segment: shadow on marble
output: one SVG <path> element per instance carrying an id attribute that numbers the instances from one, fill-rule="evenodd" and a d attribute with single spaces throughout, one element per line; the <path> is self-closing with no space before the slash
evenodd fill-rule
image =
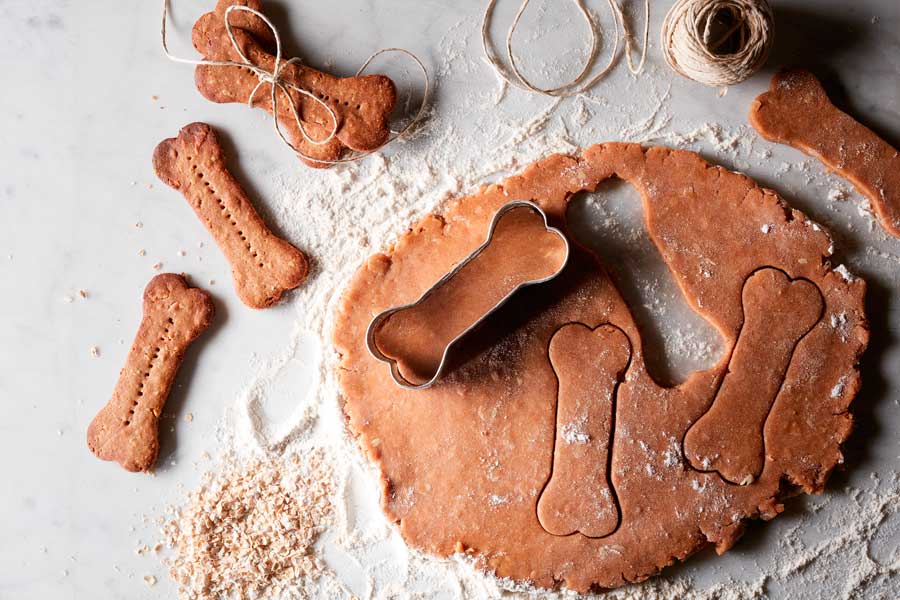
<path id="1" fill-rule="evenodd" d="M 854 417 L 854 428 L 843 449 L 845 459 L 844 467 L 833 474 L 828 483 L 828 489 L 842 489 L 850 483 L 850 479 L 855 470 L 868 462 L 871 448 L 881 443 L 890 443 L 890 440 L 879 439 L 883 429 L 879 424 L 876 413 L 877 408 L 889 399 L 890 389 L 881 369 L 884 356 L 898 341 L 891 335 L 889 317 L 892 313 L 892 302 L 896 302 L 889 286 L 873 274 L 856 267 L 857 272 L 866 280 L 866 312 L 870 327 L 870 339 L 868 347 L 861 360 L 860 369 L 862 379 L 860 391 L 849 408 Z"/>
<path id="2" fill-rule="evenodd" d="M 834 65 L 839 63 L 838 59 L 864 44 L 871 44 L 873 39 L 886 46 L 884 52 L 889 53 L 889 47 L 896 44 L 895 40 L 885 39 L 883 30 L 888 24 L 875 23 L 861 15 L 855 18 L 848 18 L 845 13 L 839 17 L 809 10 L 775 6 L 775 44 L 768 64 L 774 66 L 801 66 L 813 72 L 822 83 L 834 104 L 874 131 L 896 148 L 900 146 L 900 131 L 896 126 L 896 115 L 889 115 L 892 119 L 881 119 L 878 114 L 884 109 L 860 104 L 839 77 L 839 70 Z M 871 63 L 867 76 L 876 81 L 882 81 L 897 74 L 883 71 L 883 63 Z M 867 67 L 864 63 L 859 69 L 865 73 Z M 801 62 L 801 56 L 807 58 Z"/>

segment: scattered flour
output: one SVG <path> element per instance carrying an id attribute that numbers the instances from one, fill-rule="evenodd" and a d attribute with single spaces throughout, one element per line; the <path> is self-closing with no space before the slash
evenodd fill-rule
<path id="1" fill-rule="evenodd" d="M 851 274 L 845 265 L 841 264 L 833 270 L 835 272 L 841 275 L 843 279 L 849 283 L 855 282 L 855 277 Z"/>
<path id="2" fill-rule="evenodd" d="M 591 440 L 590 435 L 582 431 L 579 424 L 571 423 L 567 423 L 562 429 L 561 434 L 564 441 L 569 444 L 586 444 Z"/>
<path id="3" fill-rule="evenodd" d="M 832 389 L 829 395 L 833 398 L 839 398 L 843 393 L 845 389 L 846 383 L 846 376 L 841 376 L 838 381 Z"/>
<path id="4" fill-rule="evenodd" d="M 840 186 L 831 189 L 828 193 L 828 200 L 833 202 L 838 201 L 842 201 L 846 200 L 850 198 L 850 192 L 846 187 Z"/>

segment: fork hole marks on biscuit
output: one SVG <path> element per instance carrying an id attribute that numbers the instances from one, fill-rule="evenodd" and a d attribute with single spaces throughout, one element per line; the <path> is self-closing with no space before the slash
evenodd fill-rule
<path id="1" fill-rule="evenodd" d="M 303 438 L 310 433 L 318 417 L 317 399 L 322 355 L 320 342 L 313 334 L 301 333 L 293 337 L 287 349 L 260 368 L 255 378 L 241 396 L 239 401 L 244 424 L 250 436 L 261 449 L 268 452 L 278 452 L 293 441 Z"/>
<path id="2" fill-rule="evenodd" d="M 265 263 L 259 257 L 258 251 L 252 245 L 249 241 L 245 233 L 239 226 L 232 213 L 240 207 L 229 207 L 211 184 L 210 180 L 199 167 L 198 163 L 194 161 L 194 157 L 190 155 L 186 157 L 188 162 L 191 166 L 191 174 L 198 182 L 203 181 L 203 187 L 200 192 L 205 191 L 217 204 L 219 209 L 222 213 L 223 218 L 230 223 L 232 229 L 240 238 L 251 258 L 258 262 L 259 268 L 265 268 Z M 202 193 L 197 195 L 197 208 L 202 208 L 203 197 Z"/>
<path id="3" fill-rule="evenodd" d="M 660 386 L 673 386 L 686 380 L 692 373 L 709 369 L 718 364 L 725 352 L 724 341 L 718 330 L 688 305 L 672 274 L 649 235 L 645 224 L 643 203 L 636 189 L 630 184 L 614 176 L 600 183 L 594 193 L 582 192 L 571 198 L 567 212 L 567 221 L 570 233 L 577 242 L 586 246 L 597 255 L 611 276 L 629 308 L 641 335 L 642 343 L 641 352 L 649 374 Z"/>
<path id="4" fill-rule="evenodd" d="M 130 426 L 132 420 L 144 394 L 145 384 L 149 378 L 159 357 L 163 345 L 170 339 L 169 334 L 171 329 L 175 325 L 173 317 L 168 317 L 166 321 L 163 325 L 163 332 L 157 340 L 158 345 L 154 347 L 153 353 L 148 360 L 146 368 L 142 371 L 140 381 L 136 395 L 127 415 L 122 423 L 126 426 Z"/>
<path id="5" fill-rule="evenodd" d="M 306 87 L 302 85 L 295 86 L 301 90 L 309 93 L 313 96 L 324 102 L 333 108 L 338 108 L 342 106 L 346 108 L 350 107 L 351 103 L 336 96 L 333 96 L 313 87 Z M 323 118 L 317 115 L 304 115 L 304 118 L 318 125 L 328 127 L 332 126 L 331 118 Z M 250 75 L 256 76 L 254 70 L 248 67 L 236 67 Z M 366 105 L 364 101 L 353 104 L 355 110 L 359 111 Z M 257 97 L 262 95 L 259 91 L 253 99 L 255 101 Z"/>

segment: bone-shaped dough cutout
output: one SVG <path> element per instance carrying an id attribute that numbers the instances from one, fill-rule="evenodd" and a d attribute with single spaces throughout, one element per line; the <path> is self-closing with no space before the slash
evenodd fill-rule
<path id="1" fill-rule="evenodd" d="M 441 281 L 414 304 L 396 311 L 379 323 L 373 333 L 375 345 L 384 356 L 395 362 L 403 378 L 416 385 L 428 382 L 438 373 L 449 345 L 477 323 L 521 286 L 546 279 L 559 273 L 565 265 L 568 254 L 568 244 L 558 231 L 548 228 L 543 215 L 526 204 L 521 204 L 502 214 L 496 223 L 487 245 L 450 277 Z"/>
<path id="2" fill-rule="evenodd" d="M 378 74 L 340 78 L 301 64 L 285 66 L 281 73 L 284 80 L 313 94 L 335 112 L 338 119 L 336 137 L 330 142 L 320 145 L 308 143 L 302 136 L 286 97 L 279 91 L 277 116 L 281 127 L 292 144 L 306 154 L 322 161 L 332 161 L 340 157 L 344 147 L 359 151 L 372 151 L 384 144 L 390 134 L 389 119 L 396 102 L 396 87 L 390 78 Z M 192 33 L 194 46 L 207 60 L 242 61 L 229 38 L 225 26 L 225 10 L 232 5 L 243 5 L 261 11 L 261 2 L 257 0 L 219 0 L 214 10 L 201 16 L 194 26 Z M 195 82 L 200 93 L 209 100 L 219 103 L 245 103 L 260 80 L 249 68 L 202 66 L 196 67 Z M 244 11 L 232 11 L 230 18 L 234 35 L 244 54 L 253 64 L 271 72 L 274 66 L 274 47 L 270 30 L 259 18 Z M 315 140 L 325 139 L 334 126 L 331 116 L 320 104 L 308 97 L 292 90 L 291 95 L 309 134 Z M 272 113 L 271 88 L 265 84 L 254 98 L 254 104 Z M 329 167 L 327 163 L 303 160 L 314 167 Z"/>
<path id="3" fill-rule="evenodd" d="M 892 235 L 900 237 L 900 153 L 875 133 L 833 105 L 821 84 L 811 72 L 798 69 L 782 70 L 774 76 L 769 91 L 757 97 L 751 106 L 749 117 L 752 126 L 767 140 L 790 145 L 805 153 L 822 161 L 826 166 L 851 182 L 859 192 L 868 198 L 882 226 Z"/>
<path id="4" fill-rule="evenodd" d="M 157 146 L 153 158 L 154 169 L 162 181 L 181 192 L 217 243 L 231 265 L 233 278 L 238 295 L 244 303 L 253 308 L 265 308 L 277 302 L 285 291 L 296 287 L 304 281 L 308 272 L 308 261 L 302 252 L 270 231 L 253 207 L 244 191 L 227 169 L 222 149 L 213 129 L 204 123 L 193 123 L 182 128 L 177 138 L 166 139 Z"/>
<path id="5" fill-rule="evenodd" d="M 750 484 L 761 474 L 765 459 L 764 425 L 784 381 L 796 346 L 821 318 L 824 308 L 824 301 L 818 287 L 810 281 L 802 279 L 791 280 L 782 270 L 767 267 L 757 271 L 746 280 L 742 292 L 744 320 L 725 375 L 712 404 L 706 413 L 688 429 L 684 442 L 685 457 L 696 470 L 717 471 L 726 481 L 743 485 Z"/>
<path id="6" fill-rule="evenodd" d="M 558 393 L 555 444 L 550 478 L 540 496 L 537 507 L 539 523 L 549 533 L 562 536 L 577 533 L 590 537 L 602 537 L 613 533 L 619 525 L 620 515 L 617 500 L 609 475 L 615 414 L 615 393 L 631 357 L 631 342 L 620 328 L 607 324 L 593 329 L 581 323 L 563 325 L 552 337 L 549 348 L 549 358 L 558 381 Z"/>
<path id="7" fill-rule="evenodd" d="M 143 297 L 143 317 L 111 398 L 107 404 L 94 418 L 87 431 L 87 442 L 91 451 L 101 459 L 115 461 L 129 471 L 147 471 L 155 464 L 158 453 L 158 420 L 188 345 L 208 327 L 214 315 L 214 306 L 209 295 L 199 288 L 191 288 L 181 276 L 167 273 L 155 276 L 146 286 Z"/>

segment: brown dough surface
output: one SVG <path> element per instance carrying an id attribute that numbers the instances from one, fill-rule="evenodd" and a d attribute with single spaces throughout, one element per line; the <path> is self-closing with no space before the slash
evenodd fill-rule
<path id="1" fill-rule="evenodd" d="M 852 183 L 860 193 L 868 198 L 882 226 L 892 235 L 900 237 L 900 153 L 871 130 L 840 110 L 832 104 L 818 79 L 810 72 L 800 69 L 785 69 L 773 76 L 769 91 L 756 98 L 751 106 L 749 117 L 751 124 L 766 139 L 791 146 L 819 160 Z"/>
<path id="2" fill-rule="evenodd" d="M 642 580 L 713 542 L 722 553 L 735 543 L 747 518 L 774 518 L 782 509 L 781 499 L 795 490 L 818 492 L 842 457 L 840 447 L 853 425 L 848 408 L 859 387 L 858 359 L 869 339 L 863 304 L 865 282 L 845 280 L 826 260 L 830 239 L 770 191 L 759 188 L 748 177 L 708 164 L 695 153 L 612 142 L 587 148 L 580 157 L 553 155 L 528 167 L 523 173 L 451 203 L 442 217 L 426 216 L 384 254 L 372 255 L 353 277 L 338 309 L 333 341 L 341 357 L 338 373 L 348 426 L 382 475 L 383 508 L 410 546 L 441 556 L 464 551 L 497 575 L 546 587 L 562 585 L 580 592 Z M 565 272 L 551 282 L 516 295 L 460 347 L 468 358 L 427 390 L 407 391 L 395 385 L 386 366 L 369 355 L 364 336 L 371 318 L 389 307 L 411 302 L 482 242 L 493 212 L 511 199 L 531 199 L 564 231 L 568 198 L 614 175 L 628 181 L 640 191 L 650 234 L 691 306 L 721 332 L 727 349 L 720 363 L 674 387 L 660 387 L 647 373 L 637 328 L 627 307 L 601 264 L 585 250 L 574 251 Z M 824 305 L 821 319 L 796 345 L 777 398 L 764 424 L 765 463 L 752 485 L 734 486 L 715 473 L 696 471 L 683 457 L 684 434 L 709 410 L 728 367 L 743 321 L 742 290 L 749 276 L 762 267 L 774 267 L 791 279 L 805 278 L 819 289 Z M 552 473 L 559 383 L 547 350 L 554 333 L 568 323 L 617 326 L 631 342 L 631 359 L 616 392 L 609 476 L 621 515 L 614 533 L 601 537 L 551 535 L 539 522 L 536 504 Z M 751 342 L 750 358 L 769 352 L 770 340 Z M 596 401 L 609 403 L 601 390 Z M 756 388 L 743 388 L 748 398 Z"/>
<path id="3" fill-rule="evenodd" d="M 143 297 L 143 317 L 111 398 L 105 407 L 95 416 L 87 431 L 87 442 L 91 451 L 101 459 L 115 461 L 128 471 L 145 471 L 152 468 L 158 455 L 158 420 L 187 348 L 192 341 L 208 328 L 214 314 L 214 306 L 208 293 L 198 288 L 189 287 L 184 278 L 176 274 L 166 273 L 155 276 L 146 286 Z"/>
<path id="4" fill-rule="evenodd" d="M 369 151 L 379 148 L 390 135 L 389 118 L 396 101 L 396 89 L 392 79 L 378 74 L 339 78 L 301 64 L 285 66 L 281 74 L 285 81 L 312 93 L 329 105 L 338 117 L 336 136 L 327 144 L 311 144 L 302 136 L 287 98 L 279 91 L 277 119 L 282 130 L 294 146 L 309 156 L 322 161 L 334 161 L 340 157 L 345 147 L 359 151 Z M 264 13 L 261 0 L 219 0 L 214 10 L 201 16 L 193 27 L 192 36 L 194 47 L 208 60 L 243 62 L 227 35 L 225 24 L 225 10 L 232 5 L 243 5 Z M 195 69 L 195 83 L 201 94 L 209 100 L 219 103 L 247 103 L 250 94 L 259 82 L 258 76 L 248 68 L 201 66 Z M 233 33 L 244 54 L 252 64 L 273 72 L 275 46 L 271 31 L 259 18 L 245 11 L 232 11 L 231 20 Z M 315 140 L 325 139 L 334 126 L 330 115 L 322 106 L 310 98 L 295 91 L 290 92 L 308 133 Z M 272 113 L 271 87 L 265 84 L 255 95 L 254 105 Z M 318 168 L 328 168 L 328 163 L 304 160 L 307 165 Z"/>
<path id="5" fill-rule="evenodd" d="M 560 271 L 564 263 L 567 251 L 564 241 L 555 233 L 547 231 L 543 217 L 532 209 L 524 207 L 511 210 L 499 219 L 488 246 L 431 294 L 413 306 L 390 315 L 375 332 L 375 342 L 383 354 L 397 361 L 399 370 L 405 379 L 415 384 L 421 384 L 431 379 L 437 371 L 446 347 L 458 336 L 491 310 L 516 287 L 526 282 L 544 279 Z M 473 289 L 480 293 L 471 294 Z"/>

